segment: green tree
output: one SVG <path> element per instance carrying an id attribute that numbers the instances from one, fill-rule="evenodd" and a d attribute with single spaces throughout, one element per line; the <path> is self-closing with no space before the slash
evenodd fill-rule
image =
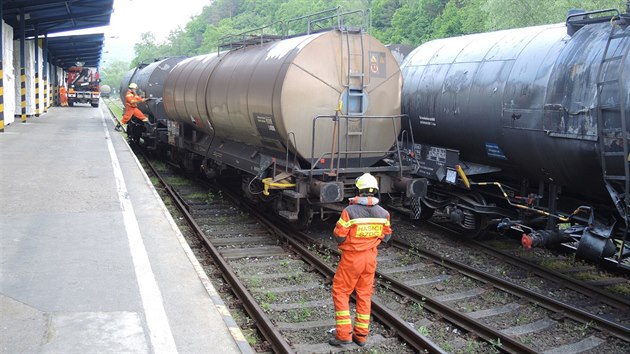
<path id="1" fill-rule="evenodd" d="M 482 10 L 482 5 L 486 0 L 450 0 L 446 5 L 441 15 L 435 18 L 432 24 L 432 38 L 441 38 L 473 33 L 482 32 L 486 30 L 486 26 L 487 14 Z"/>
<path id="2" fill-rule="evenodd" d="M 168 51 L 169 47 L 164 45 L 157 45 L 155 39 L 154 35 L 150 32 L 146 32 L 141 34 L 141 42 L 134 45 L 134 51 L 136 55 L 132 62 L 132 65 L 135 66 L 144 61 L 150 60 L 168 55 Z"/>
<path id="3" fill-rule="evenodd" d="M 373 35 L 378 39 L 385 43 L 391 43 L 391 40 L 394 34 L 394 27 L 392 23 L 392 19 L 397 10 L 402 6 L 403 0 L 373 0 L 371 8 L 371 25 L 372 23 L 371 34 Z"/>
<path id="4" fill-rule="evenodd" d="M 121 82 L 124 75 L 130 68 L 130 63 L 125 61 L 117 60 L 110 62 L 107 66 L 100 68 L 101 85 L 108 85 L 113 88 L 118 88 Z"/>
<path id="5" fill-rule="evenodd" d="M 562 22 L 565 21 L 568 11 L 573 8 L 580 8 L 586 10 L 593 10 L 609 8 L 624 9 L 624 0 L 562 0 L 550 1 L 528 0 L 486 0 L 483 10 L 487 13 L 487 29 L 491 30 L 513 28 L 545 24 Z"/>
<path id="6" fill-rule="evenodd" d="M 151 33 L 144 33 L 140 42 L 135 45 L 136 57 L 133 64 L 158 57 L 182 55 L 189 56 L 217 51 L 217 46 L 222 38 L 273 23 L 277 24 L 264 30 L 264 34 L 284 34 L 287 29 L 283 26 L 287 20 L 339 6 L 343 10 L 370 9 L 371 34 L 386 44 L 396 43 L 416 45 L 432 39 L 484 31 L 536 25 L 564 21 L 570 8 L 581 8 L 588 10 L 607 8 L 625 9 L 625 0 L 551 0 L 547 1 L 533 0 L 215 0 L 203 8 L 201 14 L 192 18 L 184 27 L 172 30 L 164 44 L 157 44 Z M 307 27 L 306 20 L 290 22 L 289 34 L 304 33 Z M 332 26 L 333 21 L 319 23 L 321 27 Z M 357 18 L 349 18 L 349 25 L 357 25 Z"/>
<path id="7" fill-rule="evenodd" d="M 449 0 L 407 0 L 394 14 L 392 21 L 393 31 L 391 39 L 392 43 L 396 43 L 416 45 L 433 38 L 433 21 L 442 14 L 444 8 Z"/>

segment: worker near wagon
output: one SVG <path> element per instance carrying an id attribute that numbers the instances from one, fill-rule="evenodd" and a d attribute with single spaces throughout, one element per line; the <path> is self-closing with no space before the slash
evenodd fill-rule
<path id="1" fill-rule="evenodd" d="M 387 242 L 391 237 L 390 214 L 378 204 L 380 200 L 373 195 L 378 191 L 378 183 L 375 177 L 367 172 L 356 179 L 355 184 L 359 191 L 359 195 L 350 199 L 350 204 L 343 210 L 334 230 L 334 235 L 341 253 L 341 259 L 338 265 L 333 281 L 332 294 L 335 310 L 336 323 L 334 337 L 328 343 L 334 346 L 340 346 L 354 342 L 360 346 L 365 346 L 368 337 L 371 311 L 371 299 L 376 268 L 377 247 L 382 241 Z M 353 327 L 351 318 L 349 305 L 350 295 L 356 291 L 356 314 Z"/>
<path id="2" fill-rule="evenodd" d="M 145 99 L 139 96 L 136 91 L 138 87 L 136 83 L 130 83 L 125 98 L 125 109 L 122 120 L 116 125 L 115 130 L 120 132 L 122 125 L 126 125 L 134 116 L 138 119 L 146 123 L 150 123 L 148 119 L 138 108 L 137 104 L 141 102 L 145 102 Z"/>
<path id="3" fill-rule="evenodd" d="M 59 89 L 60 101 L 60 105 L 63 106 L 68 106 L 67 90 L 66 89 L 64 85 L 61 85 Z"/>

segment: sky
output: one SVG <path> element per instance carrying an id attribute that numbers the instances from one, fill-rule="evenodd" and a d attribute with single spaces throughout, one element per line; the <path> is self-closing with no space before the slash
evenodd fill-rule
<path id="1" fill-rule="evenodd" d="M 200 14 L 204 6 L 211 4 L 212 0 L 169 0 L 165 1 L 147 0 L 114 0 L 114 11 L 111 16 L 110 27 L 101 27 L 99 32 L 105 32 L 105 41 L 101 65 L 105 67 L 113 60 L 131 61 L 134 56 L 133 45 L 141 40 L 141 34 L 145 32 L 152 32 L 158 42 L 164 42 L 171 31 L 184 26 L 192 17 Z"/>

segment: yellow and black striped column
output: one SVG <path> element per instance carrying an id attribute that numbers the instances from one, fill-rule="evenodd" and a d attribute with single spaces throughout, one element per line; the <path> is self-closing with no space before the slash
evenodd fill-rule
<path id="1" fill-rule="evenodd" d="M 40 96 L 39 87 L 39 73 L 37 72 L 35 72 L 35 99 L 36 109 L 35 116 L 38 117 L 40 116 L 40 103 L 39 94 Z"/>
<path id="2" fill-rule="evenodd" d="M 25 54 L 25 18 L 24 9 L 20 7 L 20 80 L 21 110 L 21 119 L 22 123 L 26 123 L 27 118 L 26 111 L 26 93 Z"/>
<path id="3" fill-rule="evenodd" d="M 48 88 L 48 71 L 49 67 L 48 58 L 48 38 L 46 33 L 43 39 L 42 45 L 43 69 L 43 75 L 44 95 L 43 99 L 44 105 L 43 112 L 47 114 L 47 108 L 49 107 L 49 103 L 48 99 L 49 95 Z"/>
<path id="4" fill-rule="evenodd" d="M 59 87 L 56 83 L 53 88 L 53 97 L 54 105 L 56 106 L 60 106 L 59 91 Z"/>
<path id="5" fill-rule="evenodd" d="M 3 63 L 1 57 L 2 57 L 0 53 L 0 55 L 0 132 L 4 132 L 4 107 L 3 88 Z M 0 48 L 0 52 L 2 50 L 1 46 Z M 1 27 L 1 22 L 0 25 Z"/>
<path id="6" fill-rule="evenodd" d="M 26 81 L 25 68 L 26 67 L 22 66 L 20 72 L 20 84 L 21 106 L 21 120 L 24 124 L 25 123 L 27 119 L 26 110 Z"/>
<path id="7" fill-rule="evenodd" d="M 34 69 L 35 71 L 35 108 L 36 108 L 35 112 L 35 116 L 38 117 L 40 116 L 40 95 L 39 72 L 39 49 L 40 51 L 39 41 L 38 26 L 35 26 L 34 41 L 35 65 Z"/>
<path id="8" fill-rule="evenodd" d="M 43 79 L 44 85 L 44 107 L 43 109 L 44 113 L 47 113 L 47 109 L 49 105 L 48 102 L 48 84 L 46 76 L 45 75 Z"/>

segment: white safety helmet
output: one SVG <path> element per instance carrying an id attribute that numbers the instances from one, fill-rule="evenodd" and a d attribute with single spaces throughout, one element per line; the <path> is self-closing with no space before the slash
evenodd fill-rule
<path id="1" fill-rule="evenodd" d="M 130 88 L 128 89 L 137 89 L 138 87 L 136 83 L 130 83 L 128 87 Z"/>
<path id="2" fill-rule="evenodd" d="M 377 192 L 378 188 L 378 182 L 374 176 L 373 176 L 369 173 L 364 173 L 364 174 L 356 179 L 355 184 L 357 188 L 361 191 L 362 190 L 367 190 L 369 193 L 373 193 L 376 189 Z"/>

